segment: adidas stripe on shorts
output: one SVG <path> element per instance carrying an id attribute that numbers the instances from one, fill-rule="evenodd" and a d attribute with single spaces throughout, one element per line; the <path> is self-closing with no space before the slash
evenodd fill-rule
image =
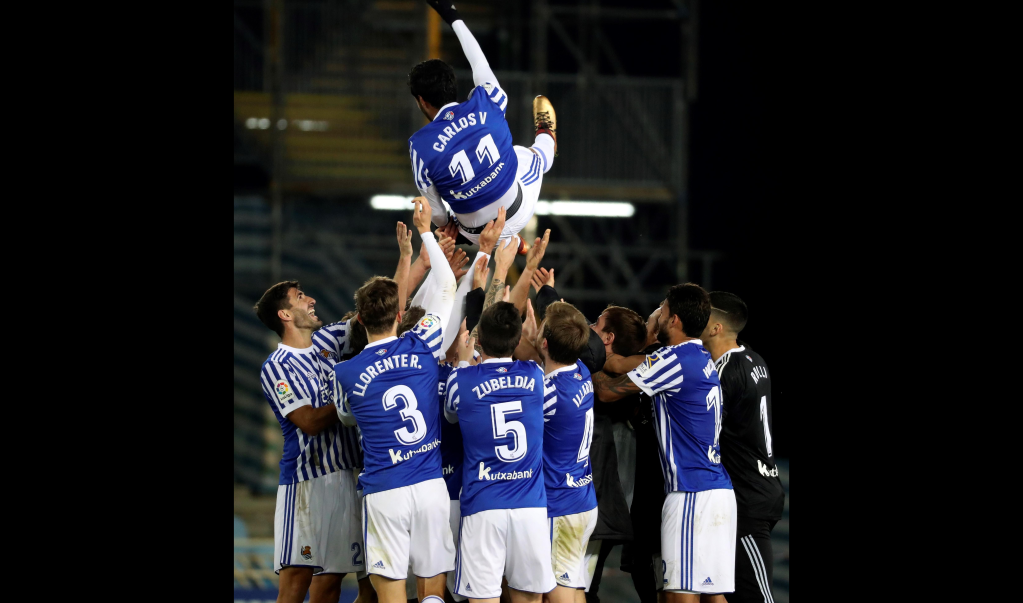
<path id="1" fill-rule="evenodd" d="M 661 560 L 655 559 L 655 573 L 659 566 L 662 573 L 662 589 L 666 591 L 708 594 L 729 593 L 734 591 L 737 514 L 734 491 L 730 489 L 716 489 L 700 492 L 670 492 L 666 497 L 662 510 L 661 547 Z"/>
<path id="2" fill-rule="evenodd" d="M 585 512 L 548 518 L 551 544 L 553 574 L 558 585 L 571 588 L 586 589 L 591 581 L 592 570 L 587 571 L 585 555 L 590 536 L 594 531 L 597 520 L 597 507 Z"/>
<path id="3" fill-rule="evenodd" d="M 556 585 L 551 564 L 551 546 L 546 508 L 497 509 L 485 510 L 461 518 L 454 593 L 469 598 L 492 598 L 501 596 L 502 576 L 506 577 L 510 588 L 531 593 L 549 593 Z"/>
<path id="4" fill-rule="evenodd" d="M 314 573 L 348 573 L 364 571 L 363 538 L 361 527 L 361 507 L 357 490 L 357 477 L 352 469 L 343 469 L 302 482 L 279 486 L 274 519 L 274 561 L 276 574 L 284 567 L 314 567 Z"/>
<path id="5" fill-rule="evenodd" d="M 405 579 L 410 565 L 415 576 L 427 578 L 453 570 L 455 565 L 455 553 L 449 520 L 449 498 L 447 488 L 441 477 L 406 486 L 368 494 L 363 498 L 363 535 L 366 547 L 366 569 L 369 574 L 376 574 L 392 579 Z"/>

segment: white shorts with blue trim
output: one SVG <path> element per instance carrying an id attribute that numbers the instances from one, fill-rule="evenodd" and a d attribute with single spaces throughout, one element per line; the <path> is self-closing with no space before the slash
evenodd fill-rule
<path id="1" fill-rule="evenodd" d="M 534 213 L 539 196 L 545 168 L 551 158 L 544 159 L 542 149 L 535 153 L 526 147 L 515 145 L 514 150 L 518 160 L 517 181 L 501 199 L 475 212 L 458 215 L 459 223 L 470 227 L 484 225 L 491 220 L 496 218 L 500 207 L 509 207 L 513 204 L 518 192 L 515 187 L 521 186 L 523 195 L 521 205 L 513 216 L 507 219 L 499 240 L 503 241 L 519 233 L 528 224 Z M 479 234 L 471 234 L 461 230 L 462 235 L 475 244 L 479 242 Z"/>
<path id="2" fill-rule="evenodd" d="M 363 498 L 363 534 L 366 546 L 366 567 L 369 574 L 375 574 L 397 580 L 406 578 L 410 565 L 415 576 L 427 578 L 453 570 L 455 565 L 455 552 L 449 519 L 449 496 L 445 482 L 441 477 L 411 485 L 369 494 Z"/>
<path id="3" fill-rule="evenodd" d="M 274 549 L 275 571 L 279 574 L 282 567 L 313 567 L 315 573 L 343 573 L 360 572 L 365 570 L 361 524 L 361 506 L 357 492 L 357 476 L 353 470 L 340 470 L 298 483 L 279 486 L 274 519 Z"/>
<path id="4" fill-rule="evenodd" d="M 594 572 L 587 567 L 586 552 L 590 536 L 594 531 L 597 520 L 597 507 L 588 511 L 569 515 L 548 518 L 552 553 L 552 567 L 555 579 L 558 585 L 571 588 L 584 589 L 588 587 Z"/>
<path id="5" fill-rule="evenodd" d="M 531 593 L 549 593 L 556 585 L 551 564 L 551 547 L 546 508 L 498 509 L 482 511 L 461 518 L 454 594 L 477 599 L 499 597 L 501 593 L 502 577 L 506 577 L 510 588 Z"/>
<path id="6" fill-rule="evenodd" d="M 734 592 L 734 580 L 737 515 L 734 491 L 730 489 L 716 489 L 699 492 L 672 492 L 667 495 L 662 509 L 661 556 L 662 589 L 666 591 L 711 594 Z"/>
<path id="7" fill-rule="evenodd" d="M 460 519 L 460 502 L 457 500 L 450 500 L 449 520 L 449 524 L 453 534 L 453 546 L 457 547 L 457 538 Z M 410 563 L 406 580 L 406 591 L 407 599 L 418 599 L 417 587 L 417 583 Z M 455 585 L 455 571 L 448 571 L 446 579 L 448 591 L 451 592 L 455 601 L 460 602 L 465 601 L 466 597 L 454 593 Z"/>

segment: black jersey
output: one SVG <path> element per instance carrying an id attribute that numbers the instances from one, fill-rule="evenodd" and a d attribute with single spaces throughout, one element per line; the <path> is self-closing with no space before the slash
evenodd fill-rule
<path id="1" fill-rule="evenodd" d="M 764 359 L 739 341 L 739 346 L 723 354 L 715 363 L 723 391 L 723 406 L 724 414 L 720 440 L 722 462 L 731 478 L 735 493 L 738 516 L 774 520 L 781 519 L 784 502 L 784 491 L 778 476 L 773 449 L 770 375 Z"/>

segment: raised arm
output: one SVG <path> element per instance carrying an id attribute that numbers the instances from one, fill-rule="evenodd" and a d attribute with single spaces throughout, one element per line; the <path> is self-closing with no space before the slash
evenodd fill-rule
<path id="1" fill-rule="evenodd" d="M 505 289 L 505 280 L 509 269 L 517 253 L 518 241 L 516 237 L 512 237 L 502 242 L 498 243 L 494 254 L 495 260 L 494 274 L 483 305 L 483 313 L 495 302 L 500 301 Z M 477 333 L 479 325 L 477 324 L 470 335 L 478 341 Z M 482 353 L 482 349 L 477 342 L 476 349 Z"/>
<path id="2" fill-rule="evenodd" d="M 411 239 L 412 233 L 402 222 L 398 222 L 396 229 L 397 238 L 400 250 L 400 256 L 394 279 L 398 285 L 399 303 L 399 309 L 404 311 L 406 305 L 408 290 L 408 283 L 411 267 L 412 246 Z"/>
<path id="3" fill-rule="evenodd" d="M 431 268 L 431 279 L 434 285 L 434 291 L 423 300 L 423 307 L 427 314 L 433 314 L 443 318 L 448 317 L 453 304 L 456 285 L 454 275 L 443 252 L 430 229 L 431 210 L 429 205 L 423 197 L 414 198 L 415 207 L 413 218 L 413 223 L 419 232 L 430 258 Z"/>
<path id="4" fill-rule="evenodd" d="M 453 29 L 472 68 L 474 85 L 475 87 L 487 82 L 497 85 L 498 83 L 478 43 L 472 35 L 450 0 L 425 0 Z"/>
<path id="5" fill-rule="evenodd" d="M 537 238 L 527 254 L 526 266 L 511 293 L 510 300 L 516 307 L 520 313 L 525 310 L 526 302 L 528 298 L 529 288 L 534 273 L 537 269 L 543 257 L 549 241 L 550 229 L 547 229 L 542 238 Z"/>

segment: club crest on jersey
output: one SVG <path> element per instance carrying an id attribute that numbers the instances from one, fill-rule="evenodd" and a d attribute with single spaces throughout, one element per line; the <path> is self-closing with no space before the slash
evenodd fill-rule
<path id="1" fill-rule="evenodd" d="M 745 355 L 746 358 L 751 362 L 753 362 L 752 358 L 748 355 Z"/>
<path id="2" fill-rule="evenodd" d="M 320 354 L 325 358 L 330 358 L 331 354 L 332 353 L 328 350 L 324 349 L 320 351 Z"/>
<path id="3" fill-rule="evenodd" d="M 503 367 L 500 367 L 495 370 L 500 373 L 505 373 L 507 372 L 507 368 Z"/>
<path id="4" fill-rule="evenodd" d="M 308 560 L 312 558 L 311 547 L 309 546 L 304 546 L 301 551 L 301 554 L 304 559 Z"/>
<path id="5" fill-rule="evenodd" d="M 381 349 L 376 352 L 376 353 L 378 356 L 382 356 L 387 353 L 387 349 Z"/>
<path id="6" fill-rule="evenodd" d="M 582 379 L 582 377 L 580 373 L 575 373 L 574 376 L 575 379 L 581 381 Z"/>
<path id="7" fill-rule="evenodd" d="M 430 315 L 426 316 L 420 321 L 419 326 L 428 329 L 432 327 L 436 324 L 436 320 Z"/>
<path id="8" fill-rule="evenodd" d="M 451 121 L 454 119 L 454 115 L 453 111 L 450 111 L 446 112 L 443 118 L 444 120 Z"/>

